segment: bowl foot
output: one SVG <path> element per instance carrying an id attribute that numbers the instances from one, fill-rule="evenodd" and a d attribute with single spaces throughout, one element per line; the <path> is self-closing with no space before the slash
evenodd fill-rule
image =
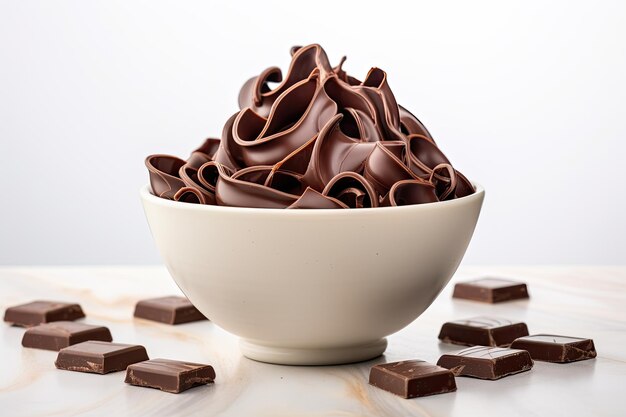
<path id="1" fill-rule="evenodd" d="M 240 347 L 243 355 L 250 359 L 267 363 L 287 365 L 334 365 L 351 363 L 363 361 L 375 358 L 383 354 L 387 346 L 387 339 L 383 338 L 378 340 L 367 343 L 351 346 L 347 346 L 331 348 L 292 348 L 267 345 L 254 341 L 243 339 L 240 340 Z"/>

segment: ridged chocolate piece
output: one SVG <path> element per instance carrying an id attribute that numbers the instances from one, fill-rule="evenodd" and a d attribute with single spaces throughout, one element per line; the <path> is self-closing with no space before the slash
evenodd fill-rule
<path id="1" fill-rule="evenodd" d="M 517 338 L 511 345 L 512 348 L 519 349 L 523 349 L 529 352 L 531 357 L 535 360 L 558 363 L 566 363 L 595 358 L 597 355 L 593 340 L 589 339 L 574 337 L 544 334 L 539 334 Z"/>
<path id="2" fill-rule="evenodd" d="M 97 326 L 67 321 L 59 321 L 51 323 L 46 323 L 27 329 L 23 336 L 22 345 L 25 347 L 57 351 L 68 346 L 91 340 L 111 342 L 112 338 L 111 334 L 108 328 L 103 326 Z"/>
<path id="3" fill-rule="evenodd" d="M 125 370 L 128 365 L 149 359 L 146 350 L 144 346 L 97 341 L 88 341 L 61 349 L 58 354 L 55 366 L 59 369 L 81 372 L 103 374 Z"/>
<path id="4" fill-rule="evenodd" d="M 521 282 L 511 280 L 496 278 L 483 278 L 473 281 L 458 283 L 454 286 L 453 298 L 464 299 L 489 303 L 496 303 L 520 299 L 528 299 L 529 297 L 526 284 Z"/>
<path id="5" fill-rule="evenodd" d="M 375 365 L 370 369 L 369 382 L 372 385 L 396 395 L 405 398 L 414 398 L 456 391 L 456 386 L 454 376 L 450 370 L 419 360 L 408 360 L 404 361 Z"/>
<path id="6" fill-rule="evenodd" d="M 4 321 L 17 326 L 28 327 L 50 322 L 59 321 L 71 321 L 85 317 L 81 307 L 77 304 L 52 301 L 42 301 L 40 300 L 8 308 L 5 312 Z"/>
<path id="7" fill-rule="evenodd" d="M 163 297 L 139 301 L 136 305 L 134 315 L 136 317 L 173 325 L 208 319 L 186 298 L 178 296 Z"/>
<path id="8" fill-rule="evenodd" d="M 126 375 L 125 382 L 132 385 L 153 388 L 172 393 L 179 393 L 196 386 L 203 385 L 213 382 L 215 378 L 215 372 L 212 366 L 194 363 L 164 359 L 153 359 L 147 361 L 141 362 L 128 366 Z"/>
<path id="9" fill-rule="evenodd" d="M 510 375 L 530 370 L 533 366 L 533 362 L 529 353 L 524 350 L 510 349 L 497 347 L 475 346 L 456 352 L 442 355 L 437 363 L 437 365 L 452 371 L 455 376 L 466 376 L 484 379 L 495 380 Z"/>
<path id="10" fill-rule="evenodd" d="M 359 208 L 430 203 L 462 197 L 474 193 L 474 187 L 459 171 L 455 170 L 422 123 L 406 109 L 398 105 L 384 71 L 374 66 L 361 81 L 348 75 L 342 68 L 345 57 L 338 66 L 332 67 L 324 50 L 316 44 L 291 49 L 292 61 L 285 77 L 277 66 L 268 68 L 246 82 L 239 93 L 239 111 L 230 117 L 223 127 L 221 140 L 208 138 L 186 161 L 173 156 L 151 154 L 146 161 L 153 193 L 159 197 L 190 203 L 243 207 L 309 209 Z M 340 181 L 348 173 L 353 175 L 349 181 Z M 356 183 L 356 187 L 345 187 L 347 182 Z M 333 183 L 342 183 L 336 187 L 329 187 Z"/>
<path id="11" fill-rule="evenodd" d="M 478 317 L 465 320 L 460 320 L 444 323 L 439 334 L 439 339 L 445 342 L 470 346 L 480 345 L 485 346 L 507 346 L 512 343 L 515 339 L 529 334 L 526 324 L 521 322 L 514 322 L 505 319 L 490 317 Z"/>

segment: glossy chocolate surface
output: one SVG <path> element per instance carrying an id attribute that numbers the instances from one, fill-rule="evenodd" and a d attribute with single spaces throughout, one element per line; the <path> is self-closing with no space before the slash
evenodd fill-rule
<path id="1" fill-rule="evenodd" d="M 5 312 L 4 321 L 17 326 L 28 327 L 37 325 L 43 323 L 58 321 L 70 321 L 85 317 L 81 307 L 77 304 L 52 301 L 42 301 L 40 300 L 8 308 Z"/>
<path id="2" fill-rule="evenodd" d="M 138 362 L 149 360 L 146 350 L 143 346 L 97 341 L 87 341 L 64 348 L 59 351 L 55 365 L 59 369 L 81 372 L 103 374 L 125 370 L 128 365 Z"/>
<path id="3" fill-rule="evenodd" d="M 543 361 L 558 363 L 565 363 L 595 358 L 597 354 L 593 340 L 584 338 L 544 334 L 538 334 L 517 338 L 511 345 L 512 348 L 527 350 L 533 359 Z"/>
<path id="4" fill-rule="evenodd" d="M 520 299 L 525 299 L 529 298 L 527 287 L 525 283 L 506 279 L 494 278 L 483 278 L 473 281 L 458 283 L 454 286 L 453 298 L 457 298 L 490 303 L 495 303 Z"/>
<path id="5" fill-rule="evenodd" d="M 92 340 L 111 342 L 112 338 L 111 334 L 108 328 L 103 326 L 98 326 L 68 321 L 56 321 L 58 322 L 46 323 L 27 329 L 23 336 L 22 345 L 25 347 L 57 351 L 68 346 L 87 341 Z"/>
<path id="6" fill-rule="evenodd" d="M 173 325 L 207 319 L 187 298 L 178 296 L 167 296 L 139 301 L 136 305 L 134 313 L 135 317 L 151 320 Z"/>
<path id="7" fill-rule="evenodd" d="M 491 317 L 478 317 L 465 320 L 460 320 L 444 323 L 439 334 L 439 339 L 445 342 L 463 345 L 472 346 L 478 345 L 485 346 L 507 346 L 516 339 L 529 334 L 526 324 L 521 322 L 513 322 L 506 319 Z"/>
<path id="8" fill-rule="evenodd" d="M 213 382 L 215 378 L 215 372 L 213 366 L 187 362 L 165 359 L 153 359 L 147 361 L 141 362 L 128 366 L 126 375 L 125 382 L 132 385 L 153 388 L 172 393 L 179 393 L 193 387 L 207 384 Z"/>
<path id="9" fill-rule="evenodd" d="M 153 193 L 160 197 L 189 203 L 264 208 L 319 209 L 355 208 L 420 204 L 459 198 L 474 193 L 474 187 L 451 163 L 439 148 L 430 133 L 414 115 L 397 103 L 384 70 L 373 67 L 361 82 L 348 74 L 342 68 L 345 58 L 335 68 L 331 65 L 325 51 L 317 44 L 293 48 L 291 65 L 284 76 L 279 68 L 271 67 L 245 82 L 239 94 L 239 111 L 226 120 L 221 139 L 209 138 L 185 160 L 172 156 L 158 154 L 149 156 L 146 161 Z"/>
<path id="10" fill-rule="evenodd" d="M 533 366 L 533 362 L 529 353 L 524 350 L 512 349 L 497 347 L 475 346 L 460 351 L 442 355 L 437 363 L 437 365 L 452 371 L 455 376 L 467 376 L 482 379 L 496 380 L 506 376 L 530 370 Z"/>
<path id="11" fill-rule="evenodd" d="M 370 371 L 369 382 L 372 385 L 404 398 L 411 398 L 420 397 L 456 391 L 456 386 L 453 373 L 442 367 L 419 360 L 409 360 L 398 362 L 379 364 L 372 367 Z"/>

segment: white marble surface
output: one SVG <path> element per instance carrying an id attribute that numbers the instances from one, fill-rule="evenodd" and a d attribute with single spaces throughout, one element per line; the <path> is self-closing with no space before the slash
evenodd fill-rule
<path id="1" fill-rule="evenodd" d="M 108 325 L 116 341 L 144 344 L 150 356 L 211 363 L 217 371 L 217 383 L 176 395 L 125 385 L 122 372 L 103 376 L 55 370 L 55 352 L 21 348 L 22 328 L 0 325 L 0 416 L 177 416 L 201 414 L 207 416 L 497 416 L 626 416 L 626 267 L 590 267 L 462 268 L 452 281 L 490 274 L 521 279 L 529 284 L 532 300 L 490 305 L 451 299 L 451 283 L 427 312 L 405 329 L 389 338 L 389 347 L 384 357 L 360 364 L 326 367 L 287 367 L 254 362 L 240 355 L 236 338 L 208 322 L 169 326 L 131 318 L 133 307 L 137 299 L 179 292 L 165 270 L 157 267 L 0 268 L 0 309 L 37 298 L 78 301 L 88 315 L 84 322 Z M 545 332 L 594 338 L 599 358 L 565 365 L 536 362 L 532 371 L 495 381 L 457 378 L 458 392 L 418 399 L 404 400 L 367 385 L 368 367 L 377 362 L 416 358 L 434 362 L 443 353 L 457 348 L 437 341 L 438 328 L 444 321 L 482 314 L 490 314 L 526 321 L 531 332 Z"/>

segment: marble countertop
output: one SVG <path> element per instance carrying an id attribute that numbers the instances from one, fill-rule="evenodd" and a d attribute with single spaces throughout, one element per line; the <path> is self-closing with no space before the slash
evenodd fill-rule
<path id="1" fill-rule="evenodd" d="M 431 307 L 408 327 L 389 338 L 389 347 L 383 357 L 359 364 L 321 367 L 292 367 L 258 363 L 241 356 L 236 338 L 208 321 L 172 326 L 132 318 L 134 303 L 141 298 L 180 293 L 163 267 L 58 267 L 50 268 L 2 267 L 0 271 L 0 310 L 38 298 L 80 302 L 87 315 L 85 322 L 106 325 L 111 329 L 115 341 L 143 344 L 151 357 L 161 357 L 208 363 L 216 368 L 217 382 L 176 395 L 124 384 L 122 371 L 102 376 L 55 370 L 55 352 L 21 348 L 22 328 L 0 325 L 0 415 L 13 417 L 30 416 L 177 416 L 201 414 L 207 416 L 473 416 L 625 416 L 626 410 L 623 400 L 626 382 L 626 267 L 463 267 Z M 418 358 L 435 363 L 441 354 L 459 348 L 437 341 L 438 332 L 442 322 L 486 314 L 526 321 L 532 334 L 542 332 L 594 338 L 598 353 L 597 359 L 562 365 L 536 362 L 533 370 L 497 381 L 457 378 L 458 392 L 410 400 L 402 399 L 368 385 L 367 377 L 370 366 L 379 362 Z M 453 282 L 483 275 L 493 275 L 521 279 L 529 284 L 530 300 L 491 305 L 450 299 Z"/>

